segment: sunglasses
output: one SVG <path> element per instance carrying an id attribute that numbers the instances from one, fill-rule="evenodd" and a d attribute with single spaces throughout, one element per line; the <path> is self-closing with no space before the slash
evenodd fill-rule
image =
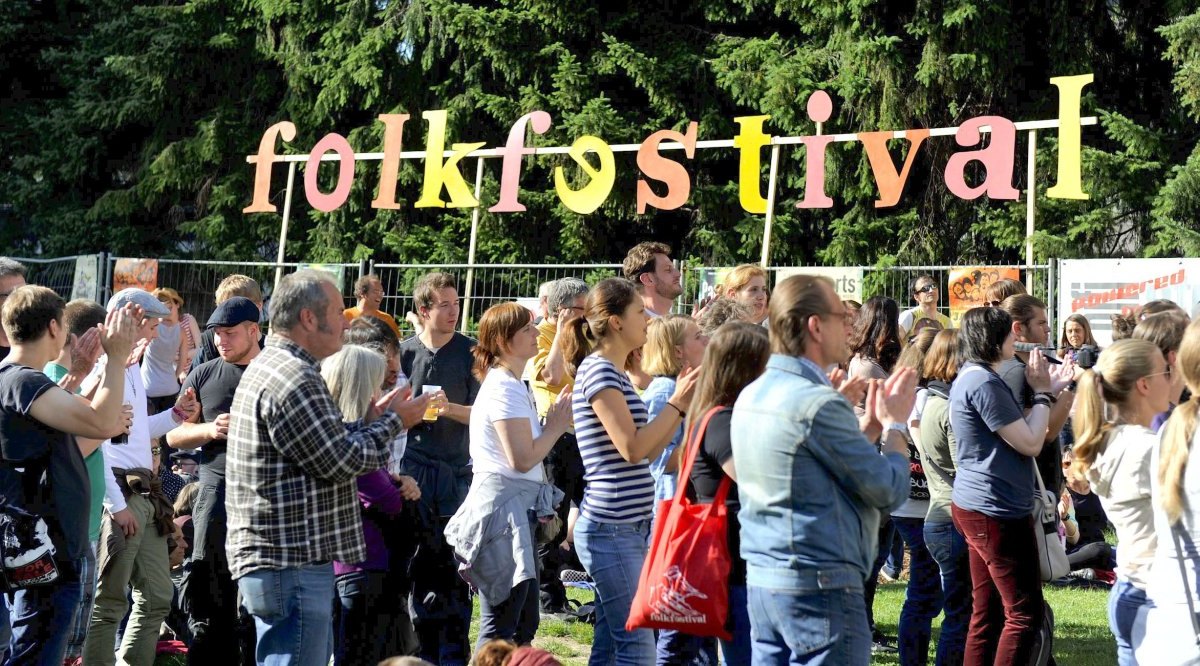
<path id="1" fill-rule="evenodd" d="M 915 293 L 919 294 L 932 292 L 938 289 L 937 285 L 933 284 L 928 284 L 923 287 L 916 289 Z"/>

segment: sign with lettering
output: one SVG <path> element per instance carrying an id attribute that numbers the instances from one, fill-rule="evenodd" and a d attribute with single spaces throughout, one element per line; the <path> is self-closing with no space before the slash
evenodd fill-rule
<path id="1" fill-rule="evenodd" d="M 1134 315 L 1141 305 L 1153 300 L 1168 299 L 1178 304 L 1190 315 L 1200 300 L 1200 258 L 1170 259 L 1159 259 L 1107 259 L 1063 260 L 1060 264 L 1059 293 L 1059 322 L 1074 313 L 1083 314 L 1088 320 L 1095 338 L 1101 347 L 1112 343 L 1112 315 Z M 1058 332 L 1055 342 L 1062 336 Z"/>

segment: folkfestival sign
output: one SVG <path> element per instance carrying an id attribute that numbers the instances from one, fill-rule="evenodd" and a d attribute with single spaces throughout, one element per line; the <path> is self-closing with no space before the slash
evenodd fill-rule
<path id="1" fill-rule="evenodd" d="M 455 143 L 446 151 L 447 110 L 431 110 L 421 113 L 427 127 L 424 153 L 403 153 L 401 136 L 410 114 L 382 114 L 377 118 L 384 126 L 383 153 L 357 155 L 345 137 L 329 132 L 308 152 L 303 187 L 310 206 L 327 213 L 345 204 L 356 176 L 356 159 L 380 160 L 378 191 L 371 207 L 378 209 L 400 209 L 396 183 L 401 159 L 425 159 L 424 182 L 414 208 L 478 208 L 480 204 L 458 167 L 468 155 L 502 158 L 498 201 L 487 210 L 495 214 L 526 211 L 520 200 L 520 173 L 523 156 L 566 152 L 583 172 L 583 183 L 572 186 L 562 165 L 554 169 L 554 190 L 566 208 L 583 215 L 597 210 L 612 192 L 617 170 L 613 147 L 598 136 L 579 136 L 568 149 L 533 148 L 525 145 L 527 130 L 544 135 L 554 122 L 550 114 L 536 109 L 513 122 L 505 147 L 485 150 L 483 142 Z M 636 206 L 640 215 L 652 207 L 662 210 L 679 209 L 690 196 L 691 178 L 683 163 L 664 157 L 659 150 L 682 149 L 687 160 L 693 159 L 697 148 L 733 147 L 739 158 L 739 202 L 751 214 L 769 213 L 761 176 L 762 148 L 795 143 L 805 147 L 805 189 L 797 208 L 830 208 L 835 201 L 825 193 L 825 148 L 834 141 L 860 141 L 878 188 L 877 208 L 897 206 L 915 158 L 932 130 L 874 131 L 843 135 L 774 137 L 765 128 L 769 115 L 734 117 L 740 131 L 732 140 L 700 141 L 698 122 L 689 122 L 684 132 L 664 128 L 651 134 L 637 148 Z M 950 156 L 942 172 L 949 192 L 970 201 L 982 196 L 998 200 L 1016 200 L 1020 194 L 1013 184 L 1018 125 L 1002 116 L 978 116 L 952 128 L 956 143 L 964 149 Z M 1046 193 L 1049 198 L 1088 199 L 1081 181 L 1081 92 L 1094 79 L 1092 74 L 1050 78 L 1059 95 L 1058 120 L 1021 123 L 1029 128 L 1058 127 L 1057 179 Z M 288 159 L 275 153 L 278 142 L 295 140 L 297 127 L 288 120 L 271 125 L 262 136 L 257 154 L 246 157 L 255 167 L 253 196 L 244 213 L 274 213 L 278 208 L 270 202 L 272 163 Z M 815 91 L 807 101 L 807 115 L 814 123 L 824 123 L 832 117 L 833 103 L 826 91 Z M 324 193 L 317 184 L 319 162 L 340 162 L 333 190 Z M 906 141 L 908 148 L 904 163 L 898 167 L 887 143 L 895 138 Z M 965 172 L 972 163 L 982 164 L 986 176 L 977 185 L 968 184 Z M 657 195 L 649 182 L 656 181 L 665 194 Z M 984 146 L 983 133 L 992 135 Z"/>

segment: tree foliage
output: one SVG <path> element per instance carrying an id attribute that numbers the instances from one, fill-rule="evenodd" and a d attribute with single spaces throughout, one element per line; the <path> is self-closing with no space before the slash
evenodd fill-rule
<path id="1" fill-rule="evenodd" d="M 0 125 L 5 139 L 0 160 L 0 248 L 9 253 L 69 254 L 104 250 L 127 255 L 239 259 L 274 258 L 280 221 L 278 214 L 245 215 L 254 171 L 245 161 L 269 124 L 294 121 L 299 135 L 284 151 L 304 152 L 329 131 L 343 134 L 358 151 L 382 150 L 381 113 L 408 113 L 404 149 L 424 149 L 426 109 L 449 110 L 448 143 L 474 141 L 503 146 L 513 120 L 534 109 L 549 111 L 554 123 L 533 145 L 564 145 L 587 133 L 614 143 L 638 143 L 654 131 L 699 122 L 701 140 L 733 137 L 735 116 L 767 114 L 774 135 L 812 134 L 804 103 L 816 89 L 832 93 L 836 109 L 824 132 L 954 126 L 973 116 L 996 114 L 1018 120 L 1054 117 L 1058 100 L 1050 76 L 1095 72 L 1083 108 L 1102 122 L 1084 131 L 1085 202 L 1048 199 L 1058 145 L 1052 131 L 1038 136 L 1037 257 L 1196 254 L 1200 247 L 1200 69 L 1200 6 L 1195 2 L 1134 3 L 1129 0 L 1031 3 L 974 0 L 716 1 L 380 0 L 92 0 L 0 2 Z M 826 190 L 836 203 L 830 210 L 796 209 L 804 193 L 805 151 L 797 146 L 782 150 L 771 255 L 775 263 L 939 263 L 1019 260 L 1025 248 L 1025 202 L 962 201 L 947 193 L 941 171 L 957 145 L 942 137 L 923 146 L 899 206 L 875 209 L 876 187 L 860 144 L 839 142 L 828 149 Z M 489 214 L 498 192 L 499 161 L 487 162 L 480 212 L 479 261 L 610 261 L 639 239 L 657 238 L 706 263 L 727 264 L 759 258 L 763 220 L 738 205 L 736 153 L 710 149 L 685 162 L 694 183 L 688 203 L 677 211 L 635 214 L 636 166 L 633 153 L 617 154 L 619 174 L 613 193 L 599 211 L 583 217 L 564 208 L 553 190 L 553 169 L 562 165 L 577 183 L 580 171 L 563 155 L 526 160 L 521 179 L 524 214 Z M 371 209 L 378 185 L 378 163 L 359 163 L 348 203 L 332 213 L 315 212 L 305 201 L 298 173 L 287 255 L 290 259 L 465 262 L 472 210 L 413 208 L 423 182 L 423 163 L 405 160 L 398 177 L 399 210 Z M 1025 194 L 1025 134 L 1020 135 L 1014 185 Z M 287 168 L 275 166 L 271 200 L 282 208 Z M 336 168 L 327 162 L 318 179 L 328 190 Z M 475 161 L 465 160 L 463 175 L 473 181 Z"/>

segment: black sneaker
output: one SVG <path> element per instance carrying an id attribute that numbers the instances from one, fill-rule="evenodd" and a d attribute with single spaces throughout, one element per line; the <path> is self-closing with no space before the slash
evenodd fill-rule
<path id="1" fill-rule="evenodd" d="M 872 654 L 886 654 L 897 653 L 898 649 L 895 645 L 895 639 L 885 635 L 880 632 L 874 632 L 872 639 Z"/>

